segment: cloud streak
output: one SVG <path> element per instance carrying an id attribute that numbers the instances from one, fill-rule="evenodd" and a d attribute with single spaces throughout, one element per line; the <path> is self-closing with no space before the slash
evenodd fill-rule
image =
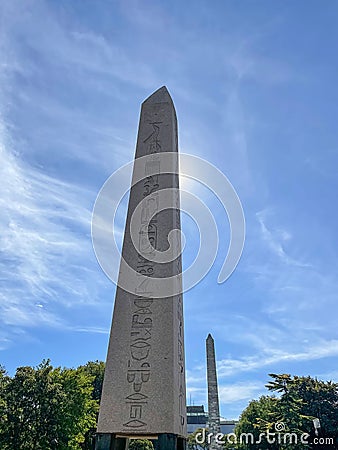
<path id="1" fill-rule="evenodd" d="M 334 357 L 338 355 L 338 340 L 334 340 L 324 341 L 324 340 L 314 345 L 308 345 L 303 351 L 297 352 L 287 352 L 277 349 L 268 351 L 264 354 L 260 354 L 236 359 L 224 359 L 217 362 L 219 377 L 221 378 L 230 376 L 245 372 L 260 370 L 264 367 L 270 366 L 270 368 L 285 365 L 288 363 L 318 360 L 324 358 Z"/>
<path id="2" fill-rule="evenodd" d="M 1 271 L 0 318 L 3 327 L 19 327 L 23 328 L 40 326 L 59 327 L 67 327 L 67 320 L 62 319 L 61 308 L 71 308 L 78 304 L 90 304 L 98 302 L 97 291 L 101 283 L 90 242 L 91 205 L 93 194 L 86 189 L 47 175 L 23 161 L 6 147 L 7 137 L 3 124 L 0 139 L 0 172 L 2 191 L 0 206 L 2 213 L 0 219 L 0 246 L 1 252 L 0 267 Z M 10 342 L 10 332 L 2 342 L 3 347 Z M 83 260 L 88 260 L 84 266 Z"/>

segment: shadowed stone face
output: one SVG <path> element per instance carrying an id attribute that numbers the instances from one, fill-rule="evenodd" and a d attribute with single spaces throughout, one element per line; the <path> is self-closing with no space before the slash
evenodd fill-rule
<path id="1" fill-rule="evenodd" d="M 112 433 L 126 435 L 155 435 L 161 433 L 172 433 L 181 436 L 186 436 L 186 410 L 182 295 L 157 299 L 148 289 L 145 281 L 141 283 L 136 282 L 132 294 L 117 287 L 98 424 L 97 433 Z M 181 274 L 181 255 L 171 261 L 160 263 L 152 260 L 152 254 L 155 250 L 164 252 L 168 249 L 168 234 L 175 229 L 180 229 L 180 210 L 178 189 L 179 183 L 177 158 L 173 157 L 173 164 L 176 174 L 161 173 L 161 152 L 177 152 L 177 122 L 173 102 L 166 88 L 162 87 L 148 98 L 142 105 L 135 158 L 151 155 L 150 159 L 144 169 L 144 179 L 136 183 L 132 182 L 122 252 L 122 256 L 127 264 L 140 275 L 157 278 L 166 278 Z M 161 201 L 160 190 L 174 188 L 169 209 L 161 210 Z M 173 252 L 180 255 L 181 245 L 180 239 L 176 237 L 173 241 Z M 130 229 L 133 213 L 141 203 L 141 214 L 135 214 L 132 225 L 133 243 Z M 172 282 L 182 283 L 181 275 Z M 123 277 L 123 265 L 121 265 L 119 277 Z"/>

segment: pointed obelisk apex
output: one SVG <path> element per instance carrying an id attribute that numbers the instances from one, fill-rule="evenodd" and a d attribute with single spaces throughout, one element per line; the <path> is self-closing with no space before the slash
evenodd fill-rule
<path id="1" fill-rule="evenodd" d="M 114 449 L 113 439 L 118 436 L 129 437 L 138 436 L 151 437 L 158 436 L 159 449 L 172 449 L 186 437 L 186 397 L 182 294 L 171 296 L 161 292 L 163 299 L 148 287 L 152 284 L 143 277 L 153 280 L 166 278 L 174 280 L 180 288 L 174 292 L 182 292 L 181 242 L 179 237 L 174 243 L 176 259 L 159 263 L 154 258 L 154 252 L 164 252 L 168 246 L 168 234 L 175 229 L 180 229 L 180 219 L 177 126 L 176 113 L 168 90 L 163 86 L 144 101 L 141 110 L 133 175 L 126 222 L 118 284 L 116 295 L 98 420 L 96 450 Z M 128 292 L 122 288 L 122 281 L 129 277 L 127 267 L 137 274 Z M 170 208 L 163 209 L 161 190 L 169 191 Z M 171 173 L 165 170 L 164 158 L 170 161 Z M 140 172 L 142 179 L 137 177 Z"/>
<path id="2" fill-rule="evenodd" d="M 145 100 L 144 99 L 143 105 L 145 104 L 158 103 L 163 103 L 170 102 L 173 106 L 173 102 L 169 92 L 165 85 L 163 86 L 157 90 L 152 94 Z"/>
<path id="3" fill-rule="evenodd" d="M 209 332 L 206 342 L 207 368 L 208 399 L 208 423 L 209 433 L 213 433 L 210 446 L 210 450 L 218 450 L 222 448 L 221 444 L 217 444 L 215 440 L 215 436 L 220 432 L 220 420 L 219 405 L 218 388 L 217 379 L 216 362 L 215 353 L 214 340 L 211 334 Z"/>

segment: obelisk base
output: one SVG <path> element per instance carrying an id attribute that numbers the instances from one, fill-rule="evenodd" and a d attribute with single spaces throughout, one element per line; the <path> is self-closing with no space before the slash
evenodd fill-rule
<path id="1" fill-rule="evenodd" d="M 170 434 L 162 433 L 164 434 L 159 434 L 158 437 L 154 450 L 185 450 L 186 448 L 186 441 L 185 439 L 174 434 Z"/>
<path id="2" fill-rule="evenodd" d="M 104 433 L 97 433 L 95 439 L 95 450 L 127 450 L 130 439 L 126 437 L 118 437 L 114 434 Z M 186 450 L 186 440 L 174 434 L 161 433 L 163 434 L 159 434 L 157 440 L 153 441 L 154 445 L 154 450 Z M 147 436 L 144 436 L 144 439 L 147 439 Z"/>
<path id="3" fill-rule="evenodd" d="M 95 439 L 95 450 L 127 450 L 128 446 L 128 438 L 124 438 L 118 437 L 117 438 L 115 434 L 103 433 L 97 433 Z"/>

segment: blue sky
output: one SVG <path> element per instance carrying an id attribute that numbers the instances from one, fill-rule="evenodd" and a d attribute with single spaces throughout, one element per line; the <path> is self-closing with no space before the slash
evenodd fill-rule
<path id="1" fill-rule="evenodd" d="M 338 217 L 336 205 L 338 153 L 337 122 L 338 105 L 337 72 L 338 4 L 333 1 L 184 1 L 37 1 L 1 1 L 0 52 L 0 170 L 1 182 L 0 251 L 1 282 L 0 295 L 0 360 L 11 374 L 18 365 L 36 365 L 44 358 L 51 358 L 53 365 L 76 366 L 90 360 L 105 359 L 115 288 L 96 263 L 90 236 L 91 213 L 97 193 L 108 176 L 134 156 L 140 103 L 157 88 L 166 84 L 178 111 L 180 151 L 205 158 L 225 173 L 241 198 L 248 227 L 245 246 L 238 268 L 224 284 L 217 284 L 217 276 L 227 251 L 228 222 L 218 201 L 197 186 L 190 187 L 206 200 L 216 219 L 221 238 L 218 256 L 207 278 L 185 295 L 185 335 L 188 398 L 196 404 L 206 403 L 205 339 L 209 331 L 215 337 L 222 416 L 235 419 L 250 400 L 264 393 L 269 372 L 316 376 L 338 381 L 337 278 L 337 241 Z M 187 266 L 198 246 L 197 228 L 185 216 L 182 227 L 187 241 L 183 262 Z M 125 210 L 122 206 L 116 226 L 117 233 L 122 236 Z"/>

